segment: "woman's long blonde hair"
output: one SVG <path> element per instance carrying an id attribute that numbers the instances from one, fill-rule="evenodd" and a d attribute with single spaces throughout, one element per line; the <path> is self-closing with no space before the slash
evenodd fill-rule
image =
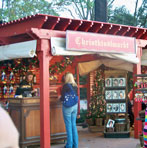
<path id="1" fill-rule="evenodd" d="M 69 83 L 73 85 L 71 86 L 76 86 L 77 88 L 77 85 L 74 79 L 74 77 L 72 73 L 67 73 L 65 76 L 65 83 Z"/>

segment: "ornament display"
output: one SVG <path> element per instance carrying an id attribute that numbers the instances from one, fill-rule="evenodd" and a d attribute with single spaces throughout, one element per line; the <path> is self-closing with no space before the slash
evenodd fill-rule
<path id="1" fill-rule="evenodd" d="M 0 86 L 0 98 L 2 98 L 2 93 L 3 95 L 2 91 L 2 88 Z"/>
<path id="2" fill-rule="evenodd" d="M 67 66 L 72 64 L 74 58 L 72 57 L 64 57 L 64 59 L 62 61 L 58 62 L 57 62 L 54 64 L 50 66 L 49 70 L 50 74 L 54 75 L 55 74 L 59 74 L 63 72 L 66 68 Z"/>
<path id="3" fill-rule="evenodd" d="M 9 96 L 10 98 L 14 97 L 14 89 L 12 85 L 10 85 L 9 90 Z"/>
<path id="4" fill-rule="evenodd" d="M 9 77 L 9 79 L 10 83 L 14 83 L 14 75 L 13 71 L 11 71 Z"/>
<path id="5" fill-rule="evenodd" d="M 3 91 L 3 98 L 8 98 L 8 94 L 6 93 L 8 93 L 7 88 L 6 84 L 5 86 L 4 84 Z"/>
<path id="6" fill-rule="evenodd" d="M 2 71 L 1 75 L 1 79 L 2 83 L 4 83 L 5 85 L 6 81 L 6 77 L 7 79 L 5 71 Z"/>

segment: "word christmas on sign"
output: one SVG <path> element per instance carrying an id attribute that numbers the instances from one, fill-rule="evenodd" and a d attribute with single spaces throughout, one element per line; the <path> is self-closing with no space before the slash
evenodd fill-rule
<path id="1" fill-rule="evenodd" d="M 132 54 L 136 54 L 136 47 L 135 38 L 110 35 L 106 35 L 98 33 L 89 33 L 73 31 L 67 31 L 66 34 L 66 48 L 67 50 L 80 51 L 98 52 L 116 53 L 123 53 Z"/>

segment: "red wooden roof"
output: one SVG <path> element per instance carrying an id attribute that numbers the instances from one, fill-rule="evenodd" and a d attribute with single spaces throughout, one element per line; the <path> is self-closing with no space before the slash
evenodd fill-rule
<path id="1" fill-rule="evenodd" d="M 136 39 L 140 39 L 147 40 L 147 28 L 141 28 L 130 26 L 115 24 L 102 22 L 92 21 L 73 19 L 66 18 L 55 16 L 53 16 L 41 14 L 35 14 L 37 15 L 30 16 L 16 20 L 6 23 L 4 23 L 0 25 L 0 45 L 8 44 L 18 42 L 31 40 L 35 38 L 30 32 L 31 28 L 43 29 L 54 30 L 62 31 L 71 30 L 87 32 L 99 33 L 106 34 L 117 35 L 122 36 L 135 37 Z"/>

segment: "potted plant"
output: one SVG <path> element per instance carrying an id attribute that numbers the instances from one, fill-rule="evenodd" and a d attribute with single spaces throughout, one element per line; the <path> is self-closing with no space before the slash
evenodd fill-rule
<path id="1" fill-rule="evenodd" d="M 91 113 L 88 113 L 86 116 L 86 123 L 90 126 L 94 125 L 94 120 Z"/>

